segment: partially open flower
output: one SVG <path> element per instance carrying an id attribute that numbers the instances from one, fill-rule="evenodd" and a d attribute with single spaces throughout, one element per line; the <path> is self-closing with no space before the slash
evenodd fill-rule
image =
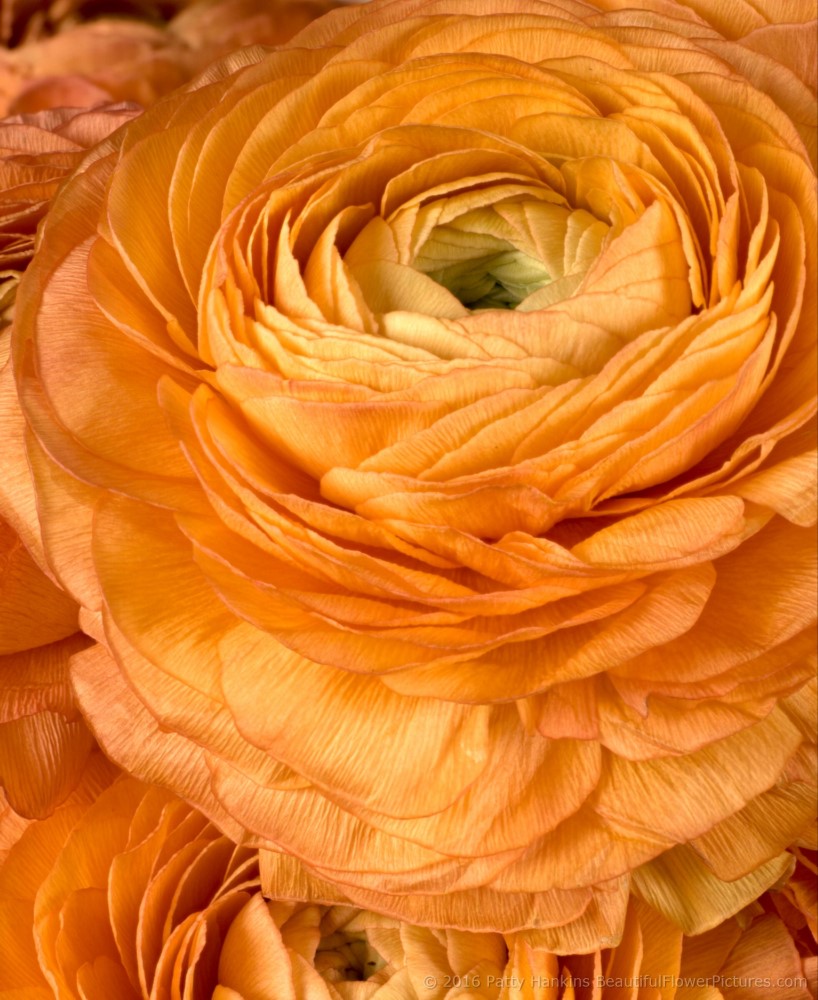
<path id="1" fill-rule="evenodd" d="M 21 825 L 11 813 L 0 811 L 0 997 L 31 1000 L 177 1000 L 181 997 L 210 997 L 214 1000 L 449 1000 L 466 996 L 495 1000 L 612 1000 L 633 989 L 666 1000 L 716 1000 L 758 995 L 734 987 L 768 976 L 766 995 L 776 1000 L 811 1000 L 797 953 L 782 921 L 761 912 L 745 913 L 698 939 L 684 938 L 679 929 L 638 901 L 631 900 L 620 946 L 591 954 L 561 957 L 532 947 L 521 938 L 414 926 L 367 911 L 321 901 L 321 886 L 310 884 L 311 899 L 265 898 L 260 889 L 259 854 L 229 841 L 192 808 L 166 792 L 123 776 L 116 778 L 112 766 L 95 753 L 73 795 L 47 820 Z M 271 866 L 291 870 L 292 859 L 279 858 Z"/>
<path id="2" fill-rule="evenodd" d="M 555 951 L 593 950 L 621 934 L 630 887 L 689 934 L 713 927 L 788 874 L 792 844 L 810 818 L 813 797 L 815 558 L 815 176 L 807 145 L 815 103 L 805 84 L 782 65 L 774 73 L 788 100 L 767 97 L 763 67 L 680 3 L 606 5 L 570 0 L 448 0 L 379 0 L 316 20 L 289 47 L 240 53 L 136 120 L 56 201 L 17 306 L 15 361 L 48 559 L 105 646 L 75 658 L 75 691 L 103 747 L 129 771 L 177 790 L 226 829 L 245 828 L 261 846 L 288 852 L 358 905 L 416 923 L 481 931 L 533 929 L 530 942 Z"/>

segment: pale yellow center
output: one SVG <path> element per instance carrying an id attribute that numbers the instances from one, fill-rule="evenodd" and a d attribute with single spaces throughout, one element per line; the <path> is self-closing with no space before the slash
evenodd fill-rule
<path id="1" fill-rule="evenodd" d="M 530 294 L 548 284 L 551 277 L 543 261 L 532 256 L 510 241 L 492 233 L 484 223 L 489 223 L 494 213 L 490 210 L 468 213 L 472 218 L 463 217 L 450 224 L 436 226 L 415 257 L 414 267 L 450 291 L 468 309 L 513 309 Z"/>

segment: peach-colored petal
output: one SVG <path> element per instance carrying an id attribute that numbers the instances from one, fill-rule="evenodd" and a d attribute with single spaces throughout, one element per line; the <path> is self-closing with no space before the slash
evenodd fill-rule
<path id="1" fill-rule="evenodd" d="M 137 113 L 135 106 L 107 104 L 90 111 L 82 111 L 73 105 L 84 103 L 66 96 L 62 103 L 70 103 L 73 107 L 5 117 L 0 123 L 0 266 L 4 273 L 1 296 L 7 309 L 16 282 L 33 254 L 37 224 L 44 216 L 52 199 L 62 182 L 79 163 L 87 150 Z"/>

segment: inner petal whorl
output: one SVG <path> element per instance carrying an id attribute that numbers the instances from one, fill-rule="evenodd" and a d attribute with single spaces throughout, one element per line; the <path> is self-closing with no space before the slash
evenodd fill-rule
<path id="1" fill-rule="evenodd" d="M 452 292 L 464 306 L 470 309 L 513 309 L 532 292 L 548 284 L 552 277 L 543 261 L 528 254 L 514 243 L 479 228 L 468 231 L 456 225 L 442 225 L 435 228 L 415 259 L 415 267 Z"/>
<path id="2" fill-rule="evenodd" d="M 386 960 L 376 951 L 363 932 L 348 932 L 343 928 L 323 937 L 319 944 L 315 960 L 315 967 L 327 982 L 364 981 L 373 977 L 387 964 Z"/>

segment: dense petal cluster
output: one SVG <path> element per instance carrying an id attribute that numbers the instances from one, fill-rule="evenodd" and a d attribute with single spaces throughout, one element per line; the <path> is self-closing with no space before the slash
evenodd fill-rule
<path id="1" fill-rule="evenodd" d="M 818 974 L 818 945 L 818 928 L 816 924 L 816 911 L 818 907 L 818 856 L 815 850 L 800 846 L 791 849 L 796 863 L 791 876 L 778 892 L 769 894 L 763 901 L 768 912 L 778 915 L 786 925 L 802 957 L 805 973 L 813 984 Z M 813 995 L 818 992 L 813 985 Z"/>
<path id="2" fill-rule="evenodd" d="M 209 997 L 219 1000 L 437 1000 L 470 997 L 497 1000 L 612 1000 L 635 989 L 668 1000 L 736 1000 L 763 980 L 771 1000 L 811 1000 L 809 982 L 793 941 L 779 917 L 766 914 L 760 904 L 697 939 L 685 938 L 678 929 L 637 900 L 629 906 L 622 943 L 615 949 L 564 957 L 533 948 L 518 937 L 419 927 L 352 907 L 307 899 L 268 899 L 261 893 L 259 853 L 232 843 L 195 810 L 168 793 L 117 773 L 98 753 L 93 755 L 75 792 L 47 819 L 23 824 L 6 809 L 0 815 L 0 998 L 83 1000 L 168 1000 L 183 997 Z M 282 857 L 272 868 L 290 864 Z"/>
<path id="3" fill-rule="evenodd" d="M 754 23 L 750 4 L 711 4 L 712 24 L 680 3 L 571 0 L 472 0 L 379 0 L 316 20 L 288 47 L 240 52 L 134 121 L 61 192 L 17 301 L 15 363 L 47 559 L 101 643 L 74 658 L 75 694 L 106 752 L 132 773 L 183 793 L 224 830 L 298 859 L 303 876 L 396 919 L 474 931 L 529 932 L 528 944 L 561 952 L 592 951 L 622 935 L 631 888 L 687 934 L 711 929 L 790 873 L 790 845 L 809 824 L 814 790 L 815 449 L 816 235 L 814 104 L 807 77 L 774 61 L 776 33 Z"/>

